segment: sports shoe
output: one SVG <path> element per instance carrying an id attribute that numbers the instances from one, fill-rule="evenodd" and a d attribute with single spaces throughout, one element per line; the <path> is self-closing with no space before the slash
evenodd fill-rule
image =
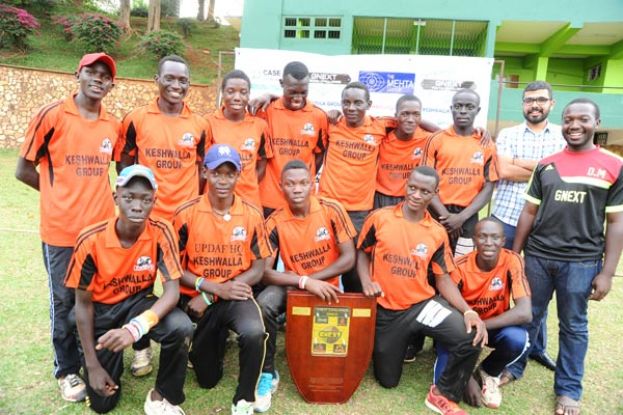
<path id="1" fill-rule="evenodd" d="M 417 353 L 414 345 L 410 343 L 407 347 L 403 361 L 405 363 L 410 363 L 415 362 L 416 358 L 416 353 Z"/>
<path id="2" fill-rule="evenodd" d="M 271 405 L 272 395 L 273 375 L 270 373 L 262 372 L 259 379 L 255 395 L 255 401 L 253 407 L 254 411 L 261 413 L 265 412 L 269 410 Z"/>
<path id="3" fill-rule="evenodd" d="M 460 408 L 457 403 L 448 399 L 442 395 L 437 395 L 433 393 L 433 389 L 436 385 L 431 385 L 429 392 L 425 401 L 425 405 L 430 409 L 435 412 L 439 414 L 446 415 L 469 415 L 465 411 Z"/>
<path id="4" fill-rule="evenodd" d="M 253 415 L 254 412 L 253 407 L 253 403 L 251 402 L 247 402 L 247 401 L 243 399 L 238 401 L 235 405 L 233 404 L 232 403 L 231 410 L 231 414 L 234 415 Z"/>
<path id="5" fill-rule="evenodd" d="M 64 400 L 71 402 L 76 402 L 83 401 L 86 397 L 86 386 L 83 380 L 76 374 L 69 374 L 64 377 L 58 379 L 58 384 L 60 388 L 61 395 Z"/>
<path id="6" fill-rule="evenodd" d="M 275 370 L 272 380 L 271 385 L 271 392 L 272 394 L 276 393 L 277 390 L 280 382 L 280 378 L 279 374 L 277 370 Z"/>
<path id="7" fill-rule="evenodd" d="M 485 406 L 492 409 L 496 409 L 500 407 L 502 399 L 501 392 L 499 386 L 500 381 L 498 377 L 491 376 L 486 373 L 481 367 L 479 373 L 481 379 L 482 387 L 482 401 Z"/>
<path id="8" fill-rule="evenodd" d="M 148 348 L 140 350 L 135 350 L 131 365 L 131 371 L 132 375 L 136 377 L 140 377 L 145 376 L 152 372 L 153 368 L 151 361 L 152 357 L 152 350 L 150 346 Z"/>
<path id="9" fill-rule="evenodd" d="M 164 398 L 160 401 L 156 400 L 152 400 L 151 396 L 154 389 L 150 389 L 147 395 L 144 405 L 144 411 L 146 415 L 185 415 L 185 413 L 180 406 L 174 405 L 169 402 Z"/>

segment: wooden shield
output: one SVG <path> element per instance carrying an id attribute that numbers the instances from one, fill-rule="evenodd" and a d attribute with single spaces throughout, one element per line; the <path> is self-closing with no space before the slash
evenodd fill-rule
<path id="1" fill-rule="evenodd" d="M 288 292 L 287 307 L 286 344 L 287 359 L 292 378 L 305 401 L 315 403 L 344 403 L 350 398 L 359 385 L 367 370 L 373 352 L 376 314 L 376 299 L 365 297 L 361 294 L 339 294 L 339 303 L 329 305 L 317 297 L 304 291 L 292 290 Z"/>

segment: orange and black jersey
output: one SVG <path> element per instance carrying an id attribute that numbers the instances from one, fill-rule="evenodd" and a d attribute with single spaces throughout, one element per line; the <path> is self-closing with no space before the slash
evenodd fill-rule
<path id="1" fill-rule="evenodd" d="M 270 243 L 275 255 L 279 254 L 284 263 L 285 271 L 291 271 L 301 276 L 308 275 L 321 271 L 338 259 L 340 255 L 339 244 L 353 239 L 356 234 L 355 230 L 344 208 L 336 200 L 311 196 L 309 215 L 303 218 L 294 216 L 288 206 L 279 209 L 272 213 L 266 221 L 266 227 Z M 339 275 L 326 280 L 337 286 L 339 285 Z"/>
<path id="2" fill-rule="evenodd" d="M 489 271 L 482 271 L 476 262 L 477 250 L 456 259 L 456 269 L 452 274 L 453 280 L 458 283 L 462 296 L 470 307 L 479 314 L 480 318 L 484 320 L 497 316 L 509 310 L 511 297 L 516 302 L 519 298 L 530 296 L 530 290 L 524 270 L 523 260 L 518 254 L 506 249 L 502 248 L 495 268 Z"/>
<path id="3" fill-rule="evenodd" d="M 163 282 L 181 278 L 182 270 L 179 261 L 179 254 L 175 234 L 170 223 L 160 218 L 149 218 L 143 231 L 133 245 L 128 248 L 122 247 L 115 230 L 117 216 L 83 229 L 78 239 L 66 276 L 65 285 L 70 288 L 75 288 L 91 292 L 93 302 L 108 304 L 116 304 L 154 285 L 158 270 Z"/>
<path id="4" fill-rule="evenodd" d="M 384 297 L 377 297 L 378 304 L 387 309 L 396 310 L 403 310 L 435 296 L 435 289 L 429 282 L 429 275 L 442 275 L 454 271 L 454 264 L 447 234 L 443 226 L 436 222 L 427 211 L 424 218 L 416 223 L 405 219 L 402 208 L 405 202 L 376 210 L 367 217 L 358 239 L 358 248 L 371 255 L 370 268 L 371 279 L 379 283 L 384 293 Z"/>
<path id="5" fill-rule="evenodd" d="M 269 145 L 273 156 L 268 162 L 265 176 L 260 185 L 262 203 L 263 207 L 276 208 L 285 206 L 286 202 L 280 188 L 281 171 L 287 162 L 294 159 L 300 159 L 309 167 L 313 178 L 316 174 L 315 155 L 324 153 L 327 143 L 328 120 L 324 111 L 308 100 L 303 108 L 296 110 L 291 110 L 285 107 L 282 97 L 270 104 L 265 113 L 261 112 L 257 114 L 267 120 L 270 133 Z"/>
<path id="6" fill-rule="evenodd" d="M 406 185 L 410 172 L 421 163 L 424 148 L 430 133 L 417 126 L 412 138 L 405 140 L 398 139 L 393 131 L 389 133 L 386 139 L 381 142 L 376 183 L 376 190 L 384 195 L 398 197 L 404 197 Z"/>
<path id="7" fill-rule="evenodd" d="M 230 217 L 227 221 L 224 217 L 213 212 L 207 193 L 183 204 L 178 210 L 174 218 L 174 226 L 179 238 L 179 244 L 182 268 L 197 276 L 205 278 L 211 282 L 218 283 L 225 282 L 248 270 L 253 261 L 268 257 L 272 254 L 266 235 L 262 213 L 253 205 L 236 196 L 229 212 Z M 192 288 L 180 286 L 181 293 L 190 296 L 195 296 L 199 294 Z"/>
<path id="8" fill-rule="evenodd" d="M 25 140 L 20 149 L 20 156 L 39 166 L 40 212 L 41 217 L 40 226 L 41 239 L 47 244 L 67 247 L 74 246 L 77 236 L 84 227 L 103 220 L 114 215 L 114 205 L 108 173 L 110 163 L 120 149 L 117 140 L 119 132 L 119 122 L 101 107 L 99 117 L 94 120 L 88 120 L 81 116 L 75 102 L 75 93 L 65 99 L 43 107 L 31 121 L 25 135 Z"/>
<path id="9" fill-rule="evenodd" d="M 438 131 L 431 136 L 425 146 L 422 164 L 435 168 L 440 177 L 439 190 L 439 198 L 444 205 L 454 205 L 462 207 L 468 207 L 487 182 L 494 182 L 498 180 L 496 168 L 496 152 L 494 143 L 483 147 L 480 142 L 481 138 L 475 133 L 470 136 L 458 136 L 453 127 L 444 130 Z"/>
<path id="10" fill-rule="evenodd" d="M 623 212 L 623 158 L 596 146 L 596 149 L 580 152 L 573 152 L 566 149 L 540 161 L 530 179 L 526 193 L 526 200 L 538 206 L 536 218 L 525 247 L 525 252 L 532 255 L 567 261 L 601 260 L 605 249 L 604 225 L 607 213 Z"/>
<path id="11" fill-rule="evenodd" d="M 157 97 L 150 104 L 136 109 L 127 114 L 123 120 L 120 141 L 123 147 L 123 153 L 134 158 L 135 162 L 150 168 L 154 174 L 158 185 L 157 198 L 152 214 L 170 220 L 178 206 L 199 194 L 199 175 L 198 166 L 203 160 L 205 152 L 207 122 L 199 115 L 192 112 L 185 103 L 179 116 L 168 116 L 160 112 Z"/>

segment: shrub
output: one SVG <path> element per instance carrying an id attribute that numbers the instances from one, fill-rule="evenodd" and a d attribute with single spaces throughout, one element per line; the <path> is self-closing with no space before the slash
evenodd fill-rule
<path id="1" fill-rule="evenodd" d="M 36 18 L 23 9 L 2 4 L 0 4 L 0 48 L 16 47 L 20 49 L 28 49 L 27 39 L 28 35 L 34 33 L 40 26 Z"/>
<path id="2" fill-rule="evenodd" d="M 183 35 L 184 39 L 188 39 L 189 38 L 196 27 L 196 22 L 194 19 L 188 18 L 181 18 L 177 20 L 177 24 Z"/>
<path id="3" fill-rule="evenodd" d="M 133 7 L 130 12 L 131 16 L 140 17 L 147 17 L 148 15 L 148 7 L 143 4 Z"/>
<path id="4" fill-rule="evenodd" d="M 77 17 L 71 27 L 73 33 L 85 46 L 87 51 L 92 52 L 111 52 L 115 44 L 122 34 L 122 30 L 119 25 L 104 15 L 92 13 L 86 13 Z"/>
<path id="5" fill-rule="evenodd" d="M 159 31 L 155 31 L 143 36 L 140 45 L 143 48 L 154 55 L 159 59 L 165 56 L 173 54 L 182 55 L 185 49 L 183 41 L 180 35 L 164 30 Z"/>
<path id="6" fill-rule="evenodd" d="M 75 21 L 75 17 L 71 16 L 52 16 L 52 22 L 57 25 L 62 29 L 66 41 L 71 41 L 73 38 L 72 26 L 74 25 Z"/>

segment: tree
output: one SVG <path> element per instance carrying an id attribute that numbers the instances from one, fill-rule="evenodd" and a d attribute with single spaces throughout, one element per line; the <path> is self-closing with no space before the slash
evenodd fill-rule
<path id="1" fill-rule="evenodd" d="M 131 4 L 131 0 L 120 0 L 120 4 L 119 23 L 122 28 L 128 33 L 131 29 L 130 22 Z"/>
<path id="2" fill-rule="evenodd" d="M 154 31 L 160 31 L 160 24 L 161 0 L 149 0 L 148 19 L 147 29 L 147 33 Z"/>
<path id="3" fill-rule="evenodd" d="M 208 7 L 207 21 L 209 22 L 213 22 L 215 21 L 214 14 L 215 0 L 209 0 Z"/>
<path id="4" fill-rule="evenodd" d="M 198 0 L 198 4 L 199 6 L 198 10 L 197 19 L 199 21 L 204 21 L 205 19 L 205 0 Z"/>

